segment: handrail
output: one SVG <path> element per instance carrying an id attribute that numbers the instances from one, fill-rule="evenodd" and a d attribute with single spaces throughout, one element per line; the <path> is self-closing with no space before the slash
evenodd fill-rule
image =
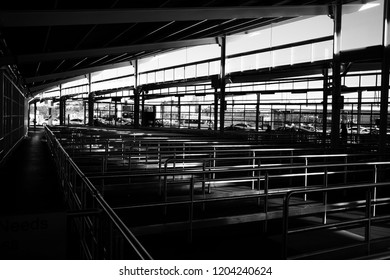
<path id="1" fill-rule="evenodd" d="M 261 167 L 257 166 L 253 168 L 241 168 L 229 169 L 233 172 L 252 171 L 258 171 L 281 170 L 293 169 L 312 168 L 319 168 L 338 167 L 361 166 L 389 165 L 390 165 L 390 161 L 380 161 L 376 162 L 371 162 L 365 163 L 367 162 L 351 163 L 330 164 L 308 165 L 279 166 L 275 167 L 273 166 Z M 92 176 L 88 177 L 91 179 L 101 179 L 113 177 L 118 178 L 123 178 L 142 177 L 146 174 L 117 174 L 112 176 L 108 175 L 104 175 Z M 209 170 L 197 170 L 195 171 L 181 171 L 179 175 L 199 175 L 206 174 L 210 172 Z M 160 172 L 158 173 L 148 173 L 148 176 L 172 176 L 179 174 L 175 172 Z M 226 170 L 220 170 L 211 170 L 212 173 L 226 172 Z"/>
<path id="2" fill-rule="evenodd" d="M 371 193 L 377 188 L 386 187 L 390 186 L 390 182 L 385 182 L 381 183 L 372 183 L 353 185 L 330 187 L 310 188 L 290 191 L 285 194 L 283 201 L 283 227 L 282 238 L 283 244 L 282 248 L 283 250 L 282 255 L 286 259 L 288 255 L 288 234 L 318 230 L 330 228 L 347 226 L 352 225 L 362 225 L 370 228 L 372 220 L 379 220 L 383 219 L 390 220 L 390 215 L 383 217 L 374 217 L 372 214 L 371 207 L 376 205 L 376 201 L 372 202 Z M 298 230 L 289 230 L 289 225 L 288 221 L 289 217 L 290 200 L 293 195 L 302 194 L 317 193 L 321 192 L 326 193 L 333 191 L 347 190 L 350 189 L 366 189 L 370 192 L 366 196 L 366 200 L 365 204 L 366 210 L 366 217 L 350 221 L 338 222 L 329 224 L 325 224 L 318 226 L 314 226 Z M 370 248 L 371 236 L 370 230 L 366 230 L 365 237 L 369 251 Z M 339 249 L 337 248 L 329 250 L 325 252 L 337 251 Z M 390 197 L 385 200 L 390 203 Z M 328 206 L 324 205 L 325 209 Z"/>
<path id="3" fill-rule="evenodd" d="M 116 214 L 113 208 L 108 205 L 100 193 L 92 184 L 89 180 L 90 179 L 123 178 L 144 177 L 146 174 L 134 174 L 94 176 L 86 178 L 85 174 L 81 172 L 77 166 L 69 156 L 63 147 L 59 143 L 58 139 L 54 138 L 56 143 L 59 147 L 60 151 L 64 154 L 70 164 L 74 169 L 78 175 L 82 174 L 81 178 L 87 182 L 86 184 L 93 194 L 96 190 L 96 198 L 99 204 L 100 198 L 103 203 L 102 207 L 111 219 L 118 220 L 119 224 L 114 223 L 119 229 L 123 228 L 125 232 L 121 231 L 127 241 L 131 242 L 133 237 L 135 238 L 125 225 Z M 192 208 L 195 203 L 202 203 L 219 199 L 224 200 L 237 198 L 238 197 L 210 198 L 199 199 L 194 197 L 195 175 L 203 175 L 211 172 L 215 173 L 222 172 L 226 172 L 226 169 L 222 170 L 217 169 L 222 167 L 214 168 L 212 166 L 210 170 L 193 170 L 181 171 L 180 173 L 167 171 L 156 173 L 148 173 L 148 176 L 152 175 L 161 176 L 174 176 L 179 174 L 182 175 L 186 174 L 191 175 L 190 186 L 190 200 L 171 202 L 166 201 L 159 204 L 164 205 L 170 205 L 170 203 L 178 204 L 183 203 L 190 203 Z M 341 163 L 333 164 L 321 164 L 289 166 L 271 166 L 261 167 L 257 166 L 253 168 L 237 168 L 230 171 L 236 171 L 240 172 L 245 171 L 262 171 L 294 169 L 324 168 L 324 174 L 328 174 L 327 168 L 357 166 L 374 166 L 375 170 L 378 165 L 389 165 L 390 162 L 386 161 L 376 161 L 374 162 Z M 340 190 L 344 188 L 353 188 L 360 185 L 351 185 L 347 186 L 342 186 L 322 188 L 321 187 L 313 188 L 307 188 L 288 192 L 289 196 L 285 200 L 289 201 L 292 193 L 296 194 L 301 192 L 305 194 L 315 191 L 322 190 L 329 191 L 336 190 Z M 245 195 L 239 196 L 240 198 L 249 197 L 257 198 L 273 196 L 275 195 L 282 196 L 286 193 L 269 193 L 265 189 L 264 193 L 259 192 L 252 195 Z M 287 215 L 283 215 L 283 226 L 288 220 L 288 207 L 286 207 Z M 129 209 L 133 207 L 147 207 L 144 205 L 142 206 L 130 206 L 125 208 L 117 207 L 115 210 L 125 209 Z M 263 180 L 268 180 L 269 176 L 267 171 Z M 363 219 L 356 222 L 363 223 L 367 221 L 367 219 Z M 373 187 L 380 186 L 381 182 L 373 185 Z M 301 155 L 300 157 L 307 158 L 307 155 Z M 191 217 L 190 224 L 192 228 L 192 219 Z M 201 182 L 203 180 L 201 179 L 195 181 Z M 152 204 L 149 206 L 155 206 L 158 204 Z M 199 160 L 199 158 L 195 159 L 188 159 L 191 160 Z M 325 157 L 332 155 L 321 155 Z M 363 186 L 370 186 L 370 183 Z M 207 158 L 207 160 L 212 160 L 214 159 Z M 166 162 L 174 159 L 168 159 Z M 185 159 L 176 159 L 182 161 Z M 130 239 L 126 239 L 127 235 Z M 353 154 L 350 156 L 357 156 Z M 253 159 L 253 157 L 248 158 Z"/>
<path id="4" fill-rule="evenodd" d="M 57 148 L 64 155 L 65 159 L 72 167 L 76 173 L 83 181 L 93 197 L 96 201 L 102 208 L 102 209 L 107 215 L 111 221 L 120 232 L 122 236 L 128 243 L 133 249 L 136 253 L 141 259 L 147 259 L 151 260 L 152 258 L 150 254 L 146 250 L 134 235 L 118 216 L 105 200 L 100 193 L 78 167 L 73 161 L 55 137 L 51 130 L 46 126 L 45 128 L 46 134 L 50 139 L 50 144 L 54 146 L 53 139 Z"/>

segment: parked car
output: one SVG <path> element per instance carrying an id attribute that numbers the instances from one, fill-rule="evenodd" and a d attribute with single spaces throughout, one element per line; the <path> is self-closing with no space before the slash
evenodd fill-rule
<path id="1" fill-rule="evenodd" d="M 133 121 L 129 119 L 119 118 L 116 120 L 116 124 L 120 126 L 128 126 L 133 125 Z"/>
<path id="2" fill-rule="evenodd" d="M 75 119 L 70 119 L 69 122 L 69 124 L 76 125 L 81 125 L 83 124 L 83 120 L 78 118 L 73 118 Z"/>
<path id="3" fill-rule="evenodd" d="M 370 132 L 370 130 L 369 129 L 364 127 L 360 127 L 360 130 L 358 130 L 358 127 L 350 127 L 348 128 L 347 129 L 347 133 L 350 134 L 369 134 Z"/>
<path id="4" fill-rule="evenodd" d="M 256 129 L 253 126 L 247 123 L 239 123 L 226 127 L 225 126 L 225 130 L 242 131 L 253 131 Z"/>

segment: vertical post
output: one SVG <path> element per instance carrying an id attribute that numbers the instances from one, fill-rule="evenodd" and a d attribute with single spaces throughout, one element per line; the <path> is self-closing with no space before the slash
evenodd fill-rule
<path id="1" fill-rule="evenodd" d="M 323 218 L 323 224 L 327 224 L 327 205 L 328 197 L 327 192 L 326 190 L 323 194 L 324 213 Z M 328 170 L 325 166 L 324 175 L 324 187 L 327 188 L 328 186 Z"/>
<path id="2" fill-rule="evenodd" d="M 327 131 L 327 121 L 328 109 L 327 111 L 328 105 L 328 70 L 326 67 L 323 72 L 323 96 L 323 109 L 322 120 L 323 128 L 322 126 L 323 134 L 322 132 L 323 143 L 324 147 L 326 145 Z"/>
<path id="3" fill-rule="evenodd" d="M 141 95 L 142 95 L 141 106 L 141 124 L 142 126 L 146 126 L 145 109 L 145 90 L 142 90 Z"/>
<path id="4" fill-rule="evenodd" d="M 180 129 L 181 125 L 181 98 L 182 97 L 178 96 L 178 106 L 177 104 L 178 108 L 178 126 Z"/>
<path id="5" fill-rule="evenodd" d="M 5 106 L 4 97 L 5 93 L 4 90 L 5 90 L 4 85 L 5 79 L 4 75 L 5 75 L 3 70 L 0 70 L 0 145 L 5 145 L 3 137 L 4 137 L 5 123 L 4 124 Z M 4 155 L 0 155 L 0 161 L 2 160 Z M 35 121 L 34 123 L 34 129 L 35 127 Z"/>
<path id="6" fill-rule="evenodd" d="M 259 130 L 259 125 L 260 109 L 260 94 L 258 91 L 257 96 L 256 111 L 256 126 L 255 128 L 258 133 Z"/>
<path id="7" fill-rule="evenodd" d="M 117 125 L 117 121 L 118 115 L 117 116 L 118 112 L 117 103 L 118 102 L 117 98 L 115 98 L 114 103 L 115 108 L 114 109 L 114 115 L 115 115 L 114 119 L 114 123 L 115 127 Z"/>
<path id="8" fill-rule="evenodd" d="M 225 108 L 226 110 L 225 99 L 225 85 L 226 65 L 226 36 L 222 36 L 221 39 L 220 45 L 221 49 L 221 60 L 220 81 L 220 130 L 222 133 L 224 130 Z"/>
<path id="9" fill-rule="evenodd" d="M 34 130 L 36 129 L 37 119 L 37 101 L 35 101 L 34 104 Z"/>
<path id="10" fill-rule="evenodd" d="M 87 109 L 86 111 L 87 106 L 87 102 L 83 102 L 84 112 L 84 125 L 88 124 L 87 123 Z"/>
<path id="11" fill-rule="evenodd" d="M 382 153 L 386 150 L 387 129 L 388 108 L 389 88 L 389 79 L 390 57 L 390 28 L 389 24 L 390 16 L 390 11 L 389 13 L 390 5 L 389 0 L 384 0 L 383 35 L 382 44 L 383 42 L 383 53 L 381 79 L 381 92 L 380 115 L 379 140 L 379 152 Z"/>
<path id="12" fill-rule="evenodd" d="M 341 74 L 340 76 L 341 66 L 340 52 L 341 44 L 341 30 L 342 8 L 342 0 L 337 0 L 335 5 L 333 5 L 334 28 L 333 51 L 333 63 L 332 80 L 333 84 L 332 97 L 332 119 L 331 142 L 332 149 L 338 147 L 340 141 L 339 137 L 340 133 L 340 112 L 341 90 Z"/>
<path id="13" fill-rule="evenodd" d="M 214 96 L 214 130 L 217 131 L 218 129 L 218 102 L 219 98 L 218 93 L 218 89 L 216 86 Z"/>
<path id="14" fill-rule="evenodd" d="M 361 114 L 362 98 L 362 90 L 358 90 L 358 96 L 357 113 L 357 131 L 359 137 L 360 134 L 361 118 Z"/>
<path id="15" fill-rule="evenodd" d="M 133 62 L 134 70 L 134 76 L 135 80 L 134 85 L 134 105 L 133 109 L 134 123 L 134 128 L 139 128 L 139 109 L 140 111 L 139 104 L 139 93 L 140 91 L 138 85 L 138 60 L 136 60 Z"/>
<path id="16" fill-rule="evenodd" d="M 92 92 L 91 87 L 91 75 L 89 72 L 88 77 L 88 114 L 88 124 L 89 126 L 93 126 L 94 108 L 94 102 L 95 94 Z"/>
<path id="17" fill-rule="evenodd" d="M 50 125 L 51 127 L 53 118 L 52 115 L 52 111 L 53 103 L 51 100 L 47 103 L 49 103 L 48 114 L 49 116 L 48 125 Z"/>
<path id="18" fill-rule="evenodd" d="M 63 109 L 64 109 L 63 105 L 62 88 L 62 84 L 60 84 L 60 88 L 59 101 L 59 119 L 61 127 L 63 124 L 64 126 L 64 113 Z"/>
<path id="19" fill-rule="evenodd" d="M 2 135 L 1 129 L 3 126 L 3 113 L 2 109 L 3 110 L 2 106 L 0 106 L 0 140 L 3 136 Z M 28 114 L 27 112 L 28 124 L 27 122 L 28 130 L 30 127 L 30 117 L 31 105 L 32 104 L 28 103 Z M 3 104 L 2 94 L 0 91 L 0 103 Z M 0 82 L 0 89 L 1 87 L 1 80 Z"/>
<path id="20" fill-rule="evenodd" d="M 198 105 L 198 129 L 201 129 L 201 105 Z"/>
<path id="21" fill-rule="evenodd" d="M 371 188 L 368 188 L 366 195 L 366 213 L 367 223 L 365 227 L 365 241 L 367 245 L 367 254 L 370 254 L 371 248 L 371 225 L 372 213 L 371 192 Z"/>
<path id="22" fill-rule="evenodd" d="M 63 103 L 64 103 L 64 98 L 62 97 L 60 97 L 59 104 L 59 112 L 60 110 L 59 115 L 60 125 L 65 125 L 65 115 Z"/>
<path id="23" fill-rule="evenodd" d="M 377 189 L 378 188 L 374 187 L 373 194 L 373 202 L 375 203 L 373 207 L 373 211 L 372 214 L 374 218 L 376 215 L 376 201 L 377 193 Z M 378 170 L 377 165 L 374 165 L 374 183 L 375 185 L 378 181 Z"/>

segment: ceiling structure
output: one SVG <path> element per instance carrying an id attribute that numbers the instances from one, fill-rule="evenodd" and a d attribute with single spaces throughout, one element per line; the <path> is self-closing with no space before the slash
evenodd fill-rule
<path id="1" fill-rule="evenodd" d="M 29 1 L 14 0 L 0 2 L 0 67 L 10 67 L 19 75 L 27 93 L 33 95 L 49 87 L 88 73 L 125 65 L 136 59 L 164 51 L 183 47 L 218 43 L 218 37 L 244 32 L 251 29 L 262 27 L 300 16 L 328 15 L 333 1 L 315 0 L 199 0 L 195 1 L 175 0 L 145 0 L 141 1 L 111 0 L 104 1 L 56 0 Z M 361 6 L 352 1 L 344 1 L 343 11 L 355 11 Z"/>

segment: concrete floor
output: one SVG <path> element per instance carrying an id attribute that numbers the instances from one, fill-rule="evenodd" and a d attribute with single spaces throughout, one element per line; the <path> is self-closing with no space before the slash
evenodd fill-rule
<path id="1" fill-rule="evenodd" d="M 66 259 L 66 222 L 65 205 L 61 196 L 55 165 L 45 141 L 43 128 L 38 128 L 28 133 L 28 137 L 21 141 L 5 163 L 0 169 L 1 186 L 0 205 L 0 259 Z"/>

